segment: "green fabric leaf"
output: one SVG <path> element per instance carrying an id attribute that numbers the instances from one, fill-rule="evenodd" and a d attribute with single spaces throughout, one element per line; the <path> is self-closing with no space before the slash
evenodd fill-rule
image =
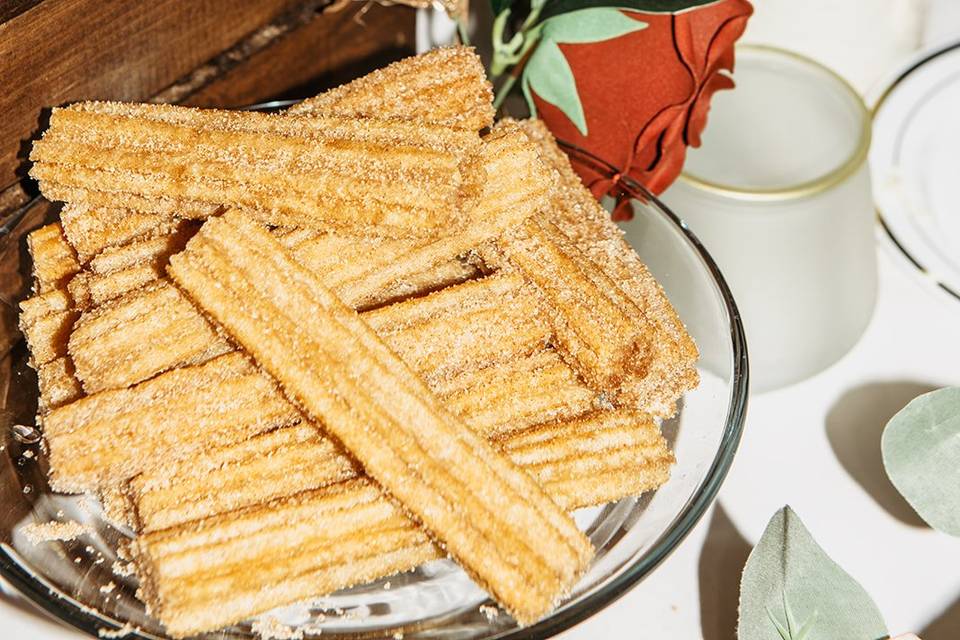
<path id="1" fill-rule="evenodd" d="M 543 23 L 542 39 L 562 43 L 589 43 L 607 40 L 647 28 L 647 24 L 624 15 L 620 10 L 610 7 L 601 7 L 575 11 L 554 17 Z"/>
<path id="2" fill-rule="evenodd" d="M 793 511 L 787 506 L 774 515 L 757 545 L 749 556 L 741 580 L 738 640 L 878 640 L 888 635 L 880 612 L 863 588 L 826 555 Z"/>
<path id="3" fill-rule="evenodd" d="M 491 4 L 493 16 L 496 16 L 506 9 L 511 7 L 514 0 L 491 0 Z"/>
<path id="4" fill-rule="evenodd" d="M 896 488 L 917 512 L 931 527 L 955 536 L 960 536 L 960 388 L 945 388 L 922 395 L 914 399 L 888 422 L 883 433 L 881 444 L 883 460 L 888 475 Z"/>
<path id="5" fill-rule="evenodd" d="M 718 2 L 720 0 L 548 0 L 541 16 L 543 20 L 559 15 L 583 9 L 599 7 L 615 7 L 624 9 L 654 13 L 675 13 L 680 11 Z"/>
<path id="6" fill-rule="evenodd" d="M 574 77 L 571 68 L 556 42 L 545 39 L 540 42 L 524 68 L 522 83 L 522 87 L 532 115 L 536 115 L 536 109 L 531 93 L 531 88 L 542 99 L 558 107 L 575 125 L 583 135 L 588 135 L 583 108 L 578 94 Z"/>

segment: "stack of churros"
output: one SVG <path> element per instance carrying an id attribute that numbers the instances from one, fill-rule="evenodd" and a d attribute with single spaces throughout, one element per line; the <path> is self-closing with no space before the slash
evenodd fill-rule
<path id="1" fill-rule="evenodd" d="M 21 323 L 40 382 L 39 418 L 48 445 L 51 488 L 99 495 L 111 517 L 137 533 L 128 543 L 147 607 L 175 638 L 208 631 L 449 556 L 521 624 L 537 622 L 563 600 L 592 561 L 593 549 L 569 512 L 651 491 L 667 481 L 673 457 L 657 425 L 697 383 L 696 348 L 658 285 L 581 182 L 545 128 L 537 120 L 494 122 L 490 88 L 477 55 L 457 46 L 409 58 L 277 114 L 202 110 L 162 105 L 80 103 L 53 111 L 49 127 L 33 148 L 31 173 L 47 198 L 65 202 L 60 221 L 29 235 L 35 294 L 21 303 Z"/>

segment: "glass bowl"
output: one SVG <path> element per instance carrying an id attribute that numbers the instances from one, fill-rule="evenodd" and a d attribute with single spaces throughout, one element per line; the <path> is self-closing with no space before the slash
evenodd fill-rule
<path id="1" fill-rule="evenodd" d="M 519 629 L 508 615 L 488 616 L 486 596 L 450 561 L 436 561 L 408 573 L 344 591 L 270 614 L 281 623 L 322 629 L 321 638 L 394 638 L 444 640 L 550 637 L 596 613 L 644 578 L 676 548 L 711 504 L 729 468 L 740 439 L 747 397 L 747 358 L 743 332 L 734 301 L 712 259 L 684 224 L 644 189 L 626 179 L 620 184 L 633 199 L 634 219 L 623 226 L 629 240 L 661 284 L 699 346 L 701 385 L 682 399 L 678 416 L 662 425 L 678 459 L 670 481 L 654 493 L 575 513 L 577 522 L 590 536 L 597 550 L 595 562 L 568 599 L 552 615 L 534 626 Z M 36 604 L 66 622 L 96 637 L 166 638 L 162 628 L 135 597 L 137 581 L 122 571 L 123 560 L 117 557 L 117 545 L 128 533 L 108 525 L 95 498 L 53 494 L 46 483 L 46 460 L 38 433 L 33 428 L 37 399 L 36 374 L 27 366 L 27 348 L 16 327 L 17 302 L 29 295 L 30 265 L 23 238 L 28 231 L 57 218 L 57 207 L 38 199 L 0 225 L 0 258 L 5 267 L 0 278 L 3 317 L 2 342 L 6 349 L 0 370 L 4 394 L 0 416 L 0 496 L 0 574 Z M 21 529 L 25 524 L 55 520 L 78 521 L 92 530 L 74 541 L 32 543 Z M 234 639 L 258 637 L 248 622 L 200 638 Z"/>

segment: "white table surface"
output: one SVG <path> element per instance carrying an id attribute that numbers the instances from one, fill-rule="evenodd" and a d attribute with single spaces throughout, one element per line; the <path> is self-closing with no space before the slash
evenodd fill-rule
<path id="1" fill-rule="evenodd" d="M 650 577 L 604 611 L 562 635 L 563 640 L 734 640 L 740 572 L 747 555 L 774 511 L 790 503 L 826 551 L 864 586 L 877 602 L 893 635 L 914 630 L 925 640 L 957 640 L 960 636 L 960 541 L 924 527 L 885 477 L 880 456 L 880 434 L 885 422 L 914 396 L 940 386 L 960 385 L 960 301 L 928 286 L 882 238 L 879 242 L 880 291 L 874 318 L 860 342 L 836 365 L 804 383 L 751 398 L 743 443 L 716 505 L 680 548 Z M 925 18 L 910 7 L 926 7 L 928 43 L 959 32 L 956 0 L 811 0 L 756 0 L 757 15 L 745 39 L 796 48 L 837 68 L 862 90 L 867 90 L 923 41 Z M 0 637 L 4 640 L 76 640 L 85 636 L 47 617 L 0 582 Z"/>

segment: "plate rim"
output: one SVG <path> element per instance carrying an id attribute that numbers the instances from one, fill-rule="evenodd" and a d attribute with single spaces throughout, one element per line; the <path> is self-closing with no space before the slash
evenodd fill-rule
<path id="1" fill-rule="evenodd" d="M 866 100 L 870 113 L 871 123 L 875 126 L 878 113 L 896 89 L 914 73 L 941 56 L 960 50 L 960 39 L 917 53 L 881 82 L 871 91 L 867 93 Z M 909 250 L 903 240 L 896 234 L 888 221 L 890 215 L 886 214 L 874 196 L 875 215 L 882 235 L 893 252 L 901 258 L 900 262 L 909 265 L 912 273 L 920 275 L 925 282 L 934 286 L 938 290 L 955 300 L 960 302 L 960 292 L 929 269 L 922 257 Z M 873 168 L 871 164 L 871 176 L 873 179 Z M 876 189 L 876 179 L 873 187 Z"/>

